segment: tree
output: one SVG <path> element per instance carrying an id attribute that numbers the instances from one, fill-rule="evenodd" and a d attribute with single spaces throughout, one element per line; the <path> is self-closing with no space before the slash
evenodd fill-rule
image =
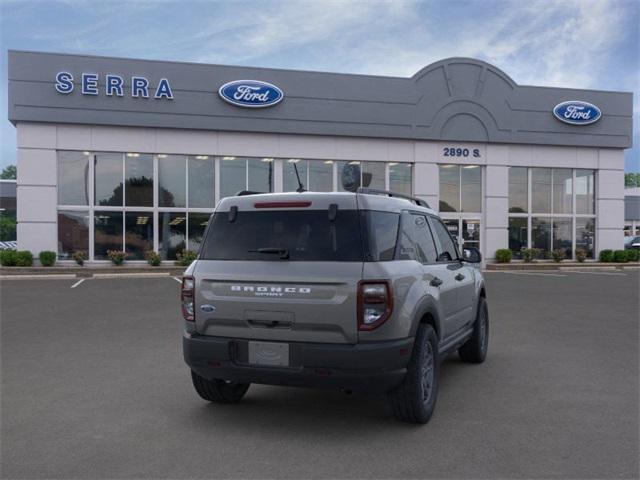
<path id="1" fill-rule="evenodd" d="M 16 179 L 17 171 L 17 169 L 15 165 L 10 165 L 6 167 L 5 167 L 0 174 L 0 178 L 3 179 Z"/>
<path id="2" fill-rule="evenodd" d="M 625 173 L 625 187 L 627 188 L 640 187 L 640 172 L 636 173 Z"/>

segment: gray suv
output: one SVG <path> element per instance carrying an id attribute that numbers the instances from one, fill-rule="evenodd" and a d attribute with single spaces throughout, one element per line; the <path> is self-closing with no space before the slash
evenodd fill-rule
<path id="1" fill-rule="evenodd" d="M 197 260 L 186 270 L 181 290 L 182 312 L 186 323 L 183 339 L 184 358 L 190 369 L 195 390 L 203 399 L 218 403 L 237 403 L 252 383 L 276 385 L 326 387 L 350 391 L 384 392 L 396 417 L 405 422 L 427 423 L 433 413 L 438 391 L 439 362 L 456 349 L 464 362 L 481 363 L 486 357 L 489 329 L 485 285 L 479 268 L 480 254 L 476 249 L 465 250 L 461 257 L 445 225 L 424 201 L 387 192 L 360 188 L 356 193 L 315 193 L 241 194 L 221 200 L 211 218 Z"/>

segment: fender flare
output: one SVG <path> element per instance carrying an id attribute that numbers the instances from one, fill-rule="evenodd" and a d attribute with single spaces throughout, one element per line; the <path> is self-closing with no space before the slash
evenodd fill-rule
<path id="1" fill-rule="evenodd" d="M 442 321 L 436 305 L 436 301 L 430 296 L 424 297 L 416 308 L 416 312 L 414 316 L 414 320 L 411 327 L 411 336 L 415 337 L 418 328 L 421 323 L 423 318 L 428 314 L 433 318 L 433 326 L 440 341 L 442 338 L 441 336 L 443 329 Z"/>

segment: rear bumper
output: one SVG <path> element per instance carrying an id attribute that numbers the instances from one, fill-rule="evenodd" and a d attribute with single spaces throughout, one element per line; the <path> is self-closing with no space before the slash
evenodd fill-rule
<path id="1" fill-rule="evenodd" d="M 183 340 L 184 360 L 194 372 L 207 379 L 220 379 L 239 382 L 279 385 L 315 387 L 371 392 L 383 392 L 392 389 L 402 381 L 405 375 L 413 344 L 413 338 L 384 342 L 355 344 L 289 343 L 289 367 L 254 366 L 248 363 L 248 340 L 184 333 Z"/>

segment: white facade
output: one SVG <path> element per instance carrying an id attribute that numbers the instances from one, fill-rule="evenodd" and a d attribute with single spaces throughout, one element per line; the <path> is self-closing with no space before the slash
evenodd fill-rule
<path id="1" fill-rule="evenodd" d="M 509 167 L 545 167 L 595 170 L 596 251 L 622 248 L 624 220 L 624 149 L 614 148 L 576 147 L 483 143 L 471 143 L 308 135 L 203 131 L 154 128 L 118 127 L 18 122 L 17 236 L 19 249 L 31 250 L 35 255 L 43 250 L 58 250 L 57 150 L 70 150 L 98 152 L 126 152 L 221 156 L 228 155 L 241 156 L 359 161 L 404 162 L 413 163 L 413 193 L 438 210 L 440 195 L 438 164 L 478 165 L 482 167 L 482 211 L 470 216 L 480 221 L 480 245 L 484 257 L 491 260 L 498 248 L 508 248 L 509 188 Z M 463 158 L 443 156 L 443 150 L 448 147 L 478 149 L 480 156 Z M 274 191 L 282 191 L 282 166 L 275 165 Z M 448 218 L 457 218 L 463 215 L 442 214 Z"/>

